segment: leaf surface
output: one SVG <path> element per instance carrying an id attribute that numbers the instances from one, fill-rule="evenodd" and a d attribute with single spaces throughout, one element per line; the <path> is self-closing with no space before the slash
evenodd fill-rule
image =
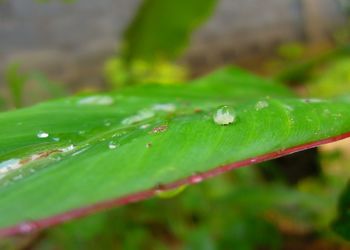
<path id="1" fill-rule="evenodd" d="M 227 68 L 185 85 L 149 85 L 127 88 L 120 92 L 90 96 L 77 96 L 44 103 L 28 108 L 0 114 L 0 227 L 0 234 L 22 233 L 49 226 L 110 207 L 147 198 L 155 194 L 187 184 L 192 184 L 240 166 L 252 164 L 349 136 L 350 126 L 349 97 L 330 100 L 310 99 L 299 99 L 282 85 L 254 76 L 235 68 Z M 227 105 L 229 116 L 217 116 L 223 105 Z M 222 125 L 229 120 L 230 124 Z"/>

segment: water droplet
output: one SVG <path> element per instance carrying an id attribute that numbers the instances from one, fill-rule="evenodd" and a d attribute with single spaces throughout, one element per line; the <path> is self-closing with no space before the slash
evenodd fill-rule
<path id="1" fill-rule="evenodd" d="M 37 137 L 40 138 L 45 138 L 49 137 L 49 134 L 46 132 L 40 131 L 37 133 Z"/>
<path id="2" fill-rule="evenodd" d="M 152 147 L 152 143 L 147 143 L 146 146 L 146 148 L 151 148 Z"/>
<path id="3" fill-rule="evenodd" d="M 152 109 L 156 111 L 174 112 L 176 110 L 176 106 L 174 104 L 168 103 L 164 103 L 166 104 L 157 104 L 153 105 Z"/>
<path id="4" fill-rule="evenodd" d="M 108 127 L 109 125 L 110 127 L 112 123 L 110 122 L 112 121 L 107 120 L 105 122 L 104 120 L 104 125 Z"/>
<path id="5" fill-rule="evenodd" d="M 199 183 L 203 181 L 203 177 L 200 175 L 202 174 L 196 173 L 195 174 L 189 177 L 188 180 L 190 183 L 194 184 Z"/>
<path id="6" fill-rule="evenodd" d="M 66 153 L 64 152 L 68 152 L 71 151 L 75 149 L 75 146 L 72 144 L 64 148 L 60 149 L 60 151 Z"/>
<path id="7" fill-rule="evenodd" d="M 85 130 L 81 130 L 77 132 L 79 133 L 77 134 L 82 135 L 86 133 L 86 131 Z"/>
<path id="8" fill-rule="evenodd" d="M 25 234 L 30 233 L 37 229 L 37 228 L 36 224 L 35 224 L 31 222 L 25 222 L 19 225 L 19 229 L 20 233 L 21 233 Z"/>
<path id="9" fill-rule="evenodd" d="M 160 133 L 164 132 L 168 129 L 168 125 L 160 125 L 162 126 L 158 126 L 152 129 L 151 133 Z"/>
<path id="10" fill-rule="evenodd" d="M 78 104 L 83 105 L 109 105 L 113 104 L 114 101 L 112 97 L 108 96 L 91 96 L 79 100 L 78 103 Z"/>
<path id="11" fill-rule="evenodd" d="M 5 174 L 9 172 L 10 171 L 20 168 L 22 165 L 20 159 L 9 159 L 11 160 L 7 160 L 0 163 L 0 174 Z"/>
<path id="12" fill-rule="evenodd" d="M 216 110 L 216 111 L 214 114 L 213 119 L 216 124 L 223 125 L 227 125 L 233 123 L 235 120 L 235 114 L 231 108 L 227 106 L 223 106 Z"/>
<path id="13" fill-rule="evenodd" d="M 52 138 L 54 140 L 52 141 L 59 142 L 60 140 L 60 138 L 56 137 Z"/>
<path id="14" fill-rule="evenodd" d="M 149 127 L 151 125 L 149 124 L 144 124 L 140 126 L 140 129 L 145 129 Z"/>
<path id="15" fill-rule="evenodd" d="M 324 100 L 313 98 L 310 98 L 306 99 L 302 99 L 302 102 L 307 103 L 319 103 L 324 102 Z"/>
<path id="16" fill-rule="evenodd" d="M 113 142 L 109 142 L 108 146 L 110 150 L 111 149 L 114 149 L 118 147 L 119 145 Z"/>
<path id="17" fill-rule="evenodd" d="M 80 154 L 88 149 L 88 147 L 84 148 L 83 148 L 73 153 L 72 156 L 75 156 Z"/>
<path id="18" fill-rule="evenodd" d="M 255 109 L 258 111 L 262 109 L 266 108 L 270 105 L 269 104 L 267 101 L 262 100 L 260 101 L 255 105 Z"/>
<path id="19" fill-rule="evenodd" d="M 153 111 L 147 110 L 141 110 L 135 115 L 128 117 L 124 119 L 123 119 L 121 123 L 124 125 L 130 125 L 150 118 L 154 116 L 155 115 Z"/>
<path id="20" fill-rule="evenodd" d="M 292 106 L 285 104 L 283 104 L 283 107 L 287 109 L 289 111 L 294 111 L 294 108 Z"/>

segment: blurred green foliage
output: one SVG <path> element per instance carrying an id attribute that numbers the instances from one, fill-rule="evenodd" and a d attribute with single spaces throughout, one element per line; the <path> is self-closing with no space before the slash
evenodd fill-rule
<path id="1" fill-rule="evenodd" d="M 138 60 L 134 61 L 128 66 L 124 63 L 122 59 L 117 57 L 109 59 L 105 64 L 104 71 L 106 81 L 110 84 L 112 88 L 116 87 L 120 87 L 127 84 L 132 84 L 136 82 L 139 84 L 152 83 L 161 83 L 165 84 L 178 83 L 185 81 L 187 77 L 187 71 L 185 68 L 170 62 L 164 61 L 160 61 L 152 63 L 152 64 L 142 60 Z"/>
<path id="2" fill-rule="evenodd" d="M 350 57 L 345 57 L 328 63 L 324 65 L 314 73 L 311 79 L 307 85 L 310 95 L 315 96 L 326 97 L 330 97 L 344 94 L 350 92 Z"/>
<path id="3" fill-rule="evenodd" d="M 345 44 L 347 45 L 340 46 L 325 52 L 320 53 L 314 56 L 310 56 L 299 53 L 306 50 L 306 48 L 297 51 L 297 53 L 293 52 L 288 52 L 294 56 L 291 60 L 291 57 L 287 58 L 282 56 L 282 60 L 276 62 L 274 66 L 279 69 L 275 77 L 278 80 L 286 83 L 299 84 L 303 84 L 311 78 L 311 76 L 315 69 L 324 64 L 333 60 L 336 60 L 345 56 L 350 55 L 350 44 Z"/>
<path id="4" fill-rule="evenodd" d="M 9 65 L 5 72 L 5 80 L 7 84 L 10 91 L 14 106 L 18 108 L 22 106 L 22 98 L 24 85 L 28 80 L 29 76 L 26 74 L 20 71 L 20 64 L 16 63 Z"/>
<path id="5" fill-rule="evenodd" d="M 338 217 L 334 223 L 333 224 L 333 229 L 340 235 L 346 239 L 350 240 L 350 181 L 341 196 L 339 200 L 338 211 Z"/>
<path id="6" fill-rule="evenodd" d="M 53 98 L 58 98 L 64 96 L 68 94 L 66 90 L 58 83 L 48 79 L 46 75 L 41 72 L 37 71 L 31 71 L 27 72 L 21 69 L 21 65 L 18 63 L 11 63 L 5 71 L 5 83 L 6 83 L 10 93 L 13 106 L 19 108 L 23 106 L 24 98 L 24 91 L 27 84 L 33 83 L 39 87 L 40 89 L 45 91 Z M 3 102 L 3 106 L 11 106 L 0 100 L 0 109 Z M 32 97 L 34 94 L 32 92 Z"/>
<path id="7" fill-rule="evenodd" d="M 137 59 L 152 62 L 159 59 L 167 60 L 176 58 L 179 54 L 187 46 L 191 34 L 211 13 L 217 0 L 179 0 L 175 1 L 167 0 L 145 0 L 139 10 L 129 27 L 126 30 L 122 48 L 122 58 L 128 63 Z"/>
<path id="8" fill-rule="evenodd" d="M 120 55 L 112 58 L 105 63 L 105 77 L 112 87 L 119 87 L 126 84 L 154 82 L 161 82 L 168 83 L 185 81 L 186 75 L 186 70 L 182 66 L 174 64 L 174 61 L 188 45 L 192 32 L 211 15 L 217 0 L 180 0 L 176 1 L 166 0 L 145 0 L 142 4 L 132 22 L 126 29 L 122 43 Z"/>

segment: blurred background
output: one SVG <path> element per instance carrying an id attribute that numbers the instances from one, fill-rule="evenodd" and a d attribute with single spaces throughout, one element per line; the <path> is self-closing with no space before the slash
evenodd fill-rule
<path id="1" fill-rule="evenodd" d="M 0 0 L 0 110 L 7 110 L 31 105 L 41 101 L 83 92 L 107 91 L 127 85 L 159 82 L 170 84 L 198 77 L 229 64 L 234 64 L 266 77 L 285 83 L 302 96 L 330 97 L 350 90 L 350 0 L 154 0 Z M 337 201 L 350 176 L 350 154 L 349 141 L 344 141 L 255 166 L 237 170 L 187 189 L 176 196 L 165 199 L 161 197 L 115 209 L 71 222 L 31 235 L 0 240 L 0 249 L 202 249 L 206 250 L 225 249 L 247 250 L 252 249 L 350 249 L 350 245 L 331 230 L 330 225 L 337 215 Z"/>

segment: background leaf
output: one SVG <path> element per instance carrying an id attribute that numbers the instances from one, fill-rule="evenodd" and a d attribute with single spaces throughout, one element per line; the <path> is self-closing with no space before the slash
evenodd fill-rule
<path id="1" fill-rule="evenodd" d="M 339 200 L 338 209 L 338 216 L 334 223 L 333 224 L 333 228 L 336 233 L 348 240 L 350 240 L 350 183 L 349 183 L 343 192 Z"/>
<path id="2" fill-rule="evenodd" d="M 181 0 L 175 1 L 153 0 L 145 0 L 139 10 L 133 21 L 125 33 L 123 57 L 128 62 L 139 59 L 146 61 L 153 61 L 156 59 L 172 59 L 177 56 L 182 49 L 187 45 L 190 35 L 197 26 L 208 17 L 214 7 L 216 0 Z"/>

